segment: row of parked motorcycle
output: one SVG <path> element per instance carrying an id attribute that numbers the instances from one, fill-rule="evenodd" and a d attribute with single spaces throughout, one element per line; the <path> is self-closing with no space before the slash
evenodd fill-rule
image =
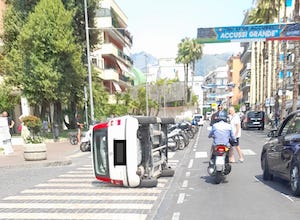
<path id="1" fill-rule="evenodd" d="M 191 139 L 193 139 L 196 133 L 198 132 L 199 128 L 197 125 L 193 125 L 188 121 L 184 121 L 179 123 L 174 124 L 170 124 L 168 127 L 168 135 L 167 133 L 168 141 L 168 149 L 171 151 L 182 150 L 186 147 L 187 147 Z"/>
<path id="2" fill-rule="evenodd" d="M 170 124 L 168 127 L 168 135 L 167 133 L 168 141 L 168 149 L 171 151 L 182 150 L 186 147 L 187 147 L 191 139 L 193 139 L 195 135 L 198 131 L 200 126 L 194 125 L 188 121 L 184 121 L 179 123 L 174 124 Z M 80 146 L 80 150 L 83 152 L 90 151 L 91 149 L 90 141 L 91 137 L 91 130 L 88 130 L 85 134 L 81 141 Z M 70 137 L 70 143 L 73 144 L 77 144 L 77 142 L 73 143 L 76 138 L 77 141 L 77 136 L 75 133 L 74 135 Z"/>

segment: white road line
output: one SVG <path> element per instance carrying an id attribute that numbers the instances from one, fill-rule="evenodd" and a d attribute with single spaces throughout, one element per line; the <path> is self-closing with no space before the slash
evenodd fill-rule
<path id="1" fill-rule="evenodd" d="M 85 194 L 104 194 L 102 193 L 118 194 L 139 193 L 143 193 L 160 194 L 162 190 L 155 188 L 123 188 L 125 187 L 120 188 L 112 187 L 114 188 L 108 187 L 110 188 L 98 188 L 78 189 L 69 189 L 71 188 L 61 189 L 57 188 L 51 189 L 45 189 L 41 188 L 33 189 L 28 189 L 21 192 L 23 194 L 46 194 L 44 193 L 52 194 L 61 193 L 68 194 L 73 194 L 75 193 L 80 194 L 84 193 Z"/>
<path id="2" fill-rule="evenodd" d="M 182 188 L 186 188 L 188 185 L 188 180 L 184 180 L 182 184 Z"/>
<path id="3" fill-rule="evenodd" d="M 91 182 L 95 180 L 96 179 L 87 179 L 77 178 L 79 179 L 73 178 L 61 178 L 57 179 L 51 179 L 47 181 L 50 182 L 63 182 L 68 183 L 66 182 L 70 183 L 68 182 L 76 183 L 80 182 L 81 183 L 87 182 Z"/>
<path id="4" fill-rule="evenodd" d="M 131 196 L 126 195 L 116 196 L 105 196 L 101 195 L 97 196 L 89 195 L 90 196 L 76 195 L 64 195 L 60 196 L 52 195 L 44 195 L 41 197 L 40 195 L 36 196 L 31 196 L 28 195 L 24 196 L 10 196 L 3 199 L 4 200 L 22 200 L 20 201 L 29 200 L 45 200 L 43 201 L 50 200 L 55 200 L 59 201 L 64 200 L 69 200 L 80 201 L 84 200 L 91 201 L 98 201 L 102 200 L 113 201 L 118 200 L 116 201 L 122 200 L 126 201 L 133 200 L 139 200 L 137 201 L 144 200 L 153 201 L 157 199 L 157 196 L 142 196 L 144 195 L 138 196 L 133 195 Z"/>
<path id="5" fill-rule="evenodd" d="M 241 150 L 244 156 L 245 155 L 251 155 L 249 156 L 253 155 L 257 155 L 256 154 L 253 150 L 249 149 L 241 149 Z"/>
<path id="6" fill-rule="evenodd" d="M 36 187 L 69 187 L 74 188 L 89 187 L 93 187 L 93 185 L 91 181 L 88 183 L 44 183 L 36 185 Z"/>
<path id="7" fill-rule="evenodd" d="M 96 177 L 92 174 L 63 174 L 58 177 L 65 177 L 74 178 L 78 177 L 85 178 L 94 178 Z"/>
<path id="8" fill-rule="evenodd" d="M 17 213 L 13 212 L 11 213 L 1 213 L 1 218 L 6 219 L 27 219 L 31 220 L 40 219 L 45 219 L 66 220 L 72 219 L 73 220 L 82 220 L 97 219 L 101 220 L 103 219 L 118 220 L 122 219 L 123 220 L 142 220 L 146 219 L 147 215 L 146 214 L 116 213 L 77 213 L 79 212 L 73 213 Z"/>
<path id="9" fill-rule="evenodd" d="M 192 174 L 190 172 L 186 172 L 186 177 L 188 177 Z"/>
<path id="10" fill-rule="evenodd" d="M 87 174 L 92 175 L 93 174 L 92 170 L 88 171 L 78 170 L 74 170 L 76 171 L 69 171 L 68 174 Z"/>
<path id="11" fill-rule="evenodd" d="M 283 193 L 280 194 L 292 202 L 294 202 L 294 201 L 290 196 Z"/>
<path id="12" fill-rule="evenodd" d="M 179 220 L 180 218 L 180 213 L 179 212 L 175 212 L 174 214 L 173 212 L 172 220 Z"/>
<path id="13" fill-rule="evenodd" d="M 53 179 L 46 183 L 38 184 L 34 187 L 44 188 L 42 187 L 56 187 L 61 188 L 61 187 L 80 188 L 94 188 L 96 184 L 101 182 L 94 182 L 94 180 L 92 179 L 88 180 L 84 179 L 80 181 L 80 179 L 75 179 L 74 181 L 71 179 L 67 180 L 65 179 L 59 180 L 61 179 Z M 164 187 L 165 183 L 169 180 L 162 180 L 158 179 L 158 183 L 160 187 Z"/>
<path id="14" fill-rule="evenodd" d="M 191 159 L 189 163 L 188 168 L 192 168 L 193 164 L 193 159 Z"/>
<path id="15" fill-rule="evenodd" d="M 85 156 L 92 153 L 88 152 L 78 152 L 78 153 L 70 155 L 70 156 L 67 157 L 71 158 L 77 158 L 83 156 Z"/>
<path id="16" fill-rule="evenodd" d="M 172 158 L 175 154 L 177 152 L 169 152 L 168 150 L 168 158 Z"/>
<path id="17" fill-rule="evenodd" d="M 207 158 L 208 156 L 207 152 L 196 152 L 195 154 L 195 158 Z"/>
<path id="18" fill-rule="evenodd" d="M 0 203 L 0 208 L 7 209 L 17 208 L 18 209 L 69 209 L 67 210 L 73 209 L 77 209 L 75 210 L 82 209 L 139 209 L 137 210 L 144 209 L 151 209 L 153 206 L 153 204 L 128 203 L 31 203 L 28 202 L 24 203 Z"/>
<path id="19" fill-rule="evenodd" d="M 86 170 L 93 171 L 93 168 L 91 167 L 80 167 L 82 168 L 77 168 L 77 170 Z"/>
<path id="20" fill-rule="evenodd" d="M 186 193 L 180 193 L 177 201 L 177 204 L 182 204 L 184 200 L 185 194 Z"/>
<path id="21" fill-rule="evenodd" d="M 178 163 L 180 161 L 178 160 L 168 160 L 168 163 Z"/>

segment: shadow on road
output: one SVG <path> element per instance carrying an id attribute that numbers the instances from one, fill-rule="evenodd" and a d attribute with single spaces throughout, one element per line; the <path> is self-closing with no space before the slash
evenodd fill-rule
<path id="1" fill-rule="evenodd" d="M 286 195 L 292 196 L 291 190 L 290 190 L 289 186 L 289 182 L 285 180 L 281 179 L 277 177 L 274 177 L 273 180 L 269 181 L 264 181 L 262 175 L 256 175 L 255 177 L 262 183 L 278 192 L 282 193 Z"/>

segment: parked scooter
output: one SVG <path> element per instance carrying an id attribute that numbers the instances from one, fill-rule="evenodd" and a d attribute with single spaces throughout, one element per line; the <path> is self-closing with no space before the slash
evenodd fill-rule
<path id="1" fill-rule="evenodd" d="M 175 129 L 171 131 L 167 134 L 168 140 L 168 149 L 170 149 L 172 151 L 176 151 L 178 149 L 182 150 L 183 148 L 184 150 L 185 144 L 184 139 L 181 133 L 182 132 L 181 129 L 175 128 L 177 129 Z"/>
<path id="2" fill-rule="evenodd" d="M 227 146 L 223 144 L 219 144 L 217 145 L 212 147 L 212 157 L 209 163 L 209 165 L 207 169 L 209 175 L 215 177 L 215 183 L 218 184 L 223 180 L 225 180 L 226 175 L 228 175 L 231 171 L 231 166 L 229 162 L 229 153 L 230 147 Z"/>
<path id="3" fill-rule="evenodd" d="M 86 133 L 84 137 L 82 139 L 80 145 L 80 149 L 82 152 L 91 151 L 91 129 L 89 129 Z"/>

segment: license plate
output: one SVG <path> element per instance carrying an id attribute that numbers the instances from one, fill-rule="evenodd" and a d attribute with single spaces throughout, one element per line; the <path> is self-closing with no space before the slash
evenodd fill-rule
<path id="1" fill-rule="evenodd" d="M 260 124 L 260 122 L 253 122 L 254 125 Z"/>
<path id="2" fill-rule="evenodd" d="M 223 156 L 217 156 L 216 159 L 216 165 L 223 165 L 225 162 L 225 157 Z"/>

